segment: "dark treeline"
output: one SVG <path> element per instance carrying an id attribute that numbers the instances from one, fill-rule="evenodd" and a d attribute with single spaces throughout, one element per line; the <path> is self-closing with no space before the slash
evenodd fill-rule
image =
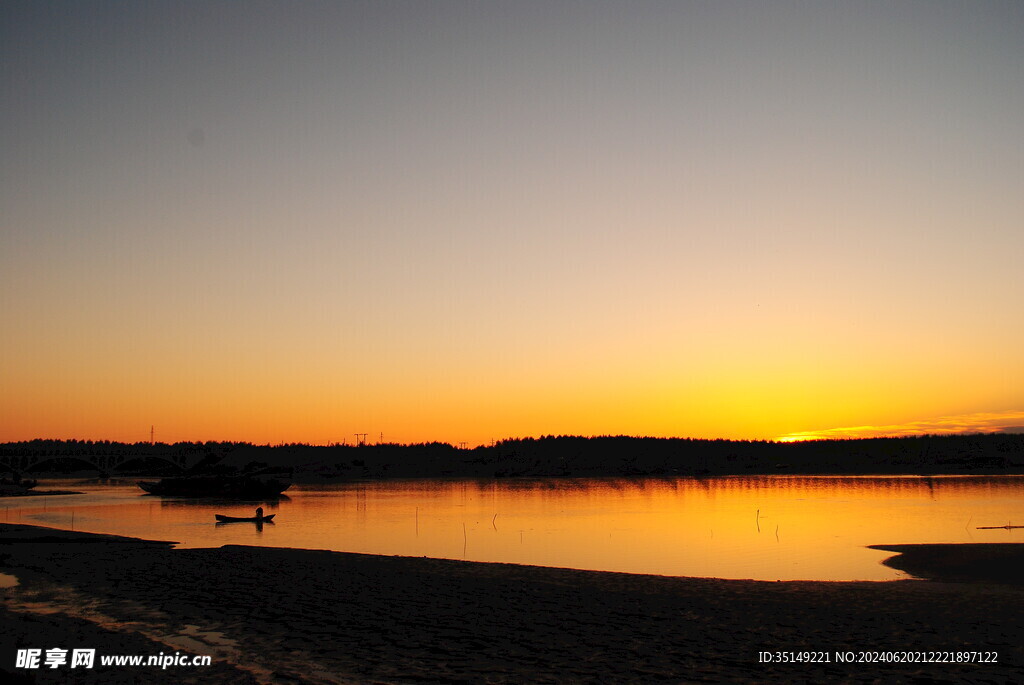
<path id="1" fill-rule="evenodd" d="M 234 442 L 122 443 L 105 441 L 41 440 L 0 444 L 0 469 L 27 473 L 51 473 L 98 470 L 109 475 L 238 472 L 269 468 L 292 468 L 298 480 L 316 480 L 452 476 L 473 477 L 600 476 L 668 476 L 787 473 L 802 474 L 913 474 L 1024 473 L 1024 434 L 987 434 L 809 441 L 792 443 L 615 436 L 590 437 L 556 436 L 504 440 L 493 445 L 464 450 L 445 443 L 310 446 L 305 444 L 261 445 Z"/>

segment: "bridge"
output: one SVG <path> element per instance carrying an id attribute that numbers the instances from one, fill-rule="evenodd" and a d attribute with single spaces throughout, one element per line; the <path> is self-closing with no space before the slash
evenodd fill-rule
<path id="1" fill-rule="evenodd" d="M 25 454 L 0 454 L 0 472 L 9 472 L 19 477 L 28 473 L 37 474 L 46 469 L 40 469 L 54 462 L 75 463 L 80 464 L 83 470 L 95 470 L 103 477 L 107 477 L 118 472 L 124 465 L 134 463 L 137 468 L 145 463 L 162 462 L 170 465 L 181 471 L 186 470 L 208 455 L 204 454 L 155 454 L 147 453 L 131 454 L 119 453 L 97 454 L 75 453 L 61 453 L 57 451 Z"/>

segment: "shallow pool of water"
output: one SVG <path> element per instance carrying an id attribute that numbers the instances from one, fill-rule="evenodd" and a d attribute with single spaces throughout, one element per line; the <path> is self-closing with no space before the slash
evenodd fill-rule
<path id="1" fill-rule="evenodd" d="M 879 563 L 890 553 L 864 548 L 873 544 L 987 542 L 1024 542 L 1024 530 L 977 530 L 978 526 L 1024 523 L 1024 477 L 820 477 L 772 476 L 705 479 L 637 479 L 425 480 L 293 486 L 279 501 L 261 503 L 267 514 L 277 514 L 274 524 L 214 524 L 214 513 L 249 516 L 259 504 L 145 496 L 132 482 L 46 481 L 38 487 L 76 489 L 84 495 L 0 499 L 0 521 L 176 541 L 184 548 L 244 544 L 444 558 L 656 574 L 773 580 L 886 580 L 902 576 Z"/>

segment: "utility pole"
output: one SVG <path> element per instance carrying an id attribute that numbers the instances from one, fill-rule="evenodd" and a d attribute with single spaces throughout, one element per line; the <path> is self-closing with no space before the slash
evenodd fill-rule
<path id="1" fill-rule="evenodd" d="M 151 425 L 151 429 L 150 442 L 151 446 L 155 444 L 154 437 L 154 425 Z"/>
<path id="2" fill-rule="evenodd" d="M 460 450 L 461 449 L 466 449 L 467 443 L 468 442 L 463 441 L 459 443 Z"/>
<path id="3" fill-rule="evenodd" d="M 353 435 L 357 438 L 357 446 L 361 446 L 365 445 L 366 438 L 368 433 L 357 433 Z"/>

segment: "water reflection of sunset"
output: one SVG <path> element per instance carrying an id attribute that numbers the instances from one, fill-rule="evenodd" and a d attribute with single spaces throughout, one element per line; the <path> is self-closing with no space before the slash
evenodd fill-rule
<path id="1" fill-rule="evenodd" d="M 772 477 L 766 476 L 707 479 L 623 479 L 470 481 L 404 481 L 294 487 L 281 502 L 263 504 L 268 513 L 278 513 L 277 522 L 258 531 L 252 524 L 213 525 L 213 514 L 247 515 L 256 504 L 161 499 L 137 494 L 134 488 L 91 489 L 87 496 L 44 503 L 26 500 L 8 514 L 11 521 L 69 528 L 73 511 L 78 529 L 178 541 L 188 547 L 245 544 L 321 549 L 391 555 L 420 556 L 656 574 L 768 579 L 882 580 L 898 576 L 878 563 L 887 553 L 864 548 L 873 544 L 1017 541 L 1017 531 L 974 531 L 973 526 L 1024 520 L 1024 477 Z"/>

